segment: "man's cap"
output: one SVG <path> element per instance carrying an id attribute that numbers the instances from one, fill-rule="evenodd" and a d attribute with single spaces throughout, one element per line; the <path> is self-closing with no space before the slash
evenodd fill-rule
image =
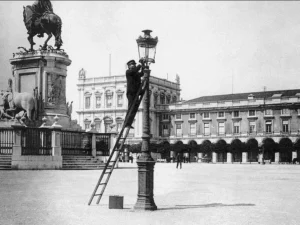
<path id="1" fill-rule="evenodd" d="M 132 64 L 136 64 L 135 60 L 131 60 L 127 62 L 127 66 L 131 65 Z"/>

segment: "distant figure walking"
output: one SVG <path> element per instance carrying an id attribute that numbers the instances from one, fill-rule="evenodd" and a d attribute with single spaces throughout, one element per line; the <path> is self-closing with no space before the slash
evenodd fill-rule
<path id="1" fill-rule="evenodd" d="M 179 152 L 176 157 L 177 162 L 177 166 L 176 167 L 178 170 L 178 166 L 180 163 L 180 170 L 182 167 L 182 153 Z"/>

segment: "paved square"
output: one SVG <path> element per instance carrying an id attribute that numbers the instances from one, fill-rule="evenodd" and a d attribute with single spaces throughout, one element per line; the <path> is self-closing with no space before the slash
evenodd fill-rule
<path id="1" fill-rule="evenodd" d="M 154 198 L 158 211 L 134 211 L 133 207 L 137 198 L 137 172 L 136 163 L 128 164 L 126 168 L 115 169 L 99 206 L 94 203 L 90 206 L 86 205 L 102 171 L 0 171 L 0 225 L 7 225 L 38 225 L 42 224 L 47 225 L 53 224 L 60 225 L 128 224 L 132 225 L 155 224 L 247 224 L 299 224 L 300 218 L 300 165 L 277 165 L 203 164 L 183 164 L 183 169 L 176 169 L 176 164 L 156 163 L 154 178 Z M 108 209 L 108 195 L 119 195 L 124 196 L 124 210 Z"/>

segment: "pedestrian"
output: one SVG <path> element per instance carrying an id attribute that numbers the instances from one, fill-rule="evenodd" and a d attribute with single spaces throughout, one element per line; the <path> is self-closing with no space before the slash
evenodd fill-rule
<path id="1" fill-rule="evenodd" d="M 127 86 L 127 90 L 126 94 L 128 101 L 128 111 L 129 111 L 131 106 L 133 103 L 134 99 L 136 96 L 139 88 L 141 84 L 141 78 L 144 74 L 143 71 L 144 67 L 144 63 L 141 59 L 140 62 L 142 64 L 140 64 L 136 66 L 136 64 L 135 60 L 131 60 L 127 62 L 128 69 L 126 71 Z M 135 107 L 131 114 L 127 119 L 127 121 L 125 125 L 125 127 L 127 127 L 134 128 L 131 126 L 138 108 L 139 107 Z"/>
<path id="2" fill-rule="evenodd" d="M 177 152 L 176 161 L 177 159 L 177 164 L 176 168 L 178 169 L 178 165 L 180 164 L 180 170 L 182 167 L 182 154 L 180 151 L 178 154 Z"/>

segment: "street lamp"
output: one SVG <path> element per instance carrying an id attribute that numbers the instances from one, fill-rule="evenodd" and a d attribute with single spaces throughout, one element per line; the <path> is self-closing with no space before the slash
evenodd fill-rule
<path id="1" fill-rule="evenodd" d="M 156 46 L 158 42 L 158 38 L 156 37 L 154 38 L 149 34 L 153 31 L 149 30 L 145 30 L 141 31 L 144 32 L 144 36 L 138 36 L 140 37 L 136 40 L 137 42 L 138 48 L 139 58 L 144 60 L 144 61 L 149 67 L 150 63 L 155 63 Z"/>
<path id="2" fill-rule="evenodd" d="M 144 60 L 146 67 L 144 70 L 144 78 L 146 82 L 145 87 L 145 91 L 143 99 L 143 131 L 142 140 L 141 155 L 137 161 L 138 167 L 138 198 L 136 203 L 133 209 L 142 210 L 156 210 L 157 207 L 154 201 L 153 194 L 154 168 L 155 162 L 151 156 L 149 149 L 151 136 L 150 131 L 150 126 L 149 109 L 150 105 L 149 84 L 149 80 L 150 74 L 149 65 L 155 62 L 156 45 L 158 41 L 157 37 L 155 38 L 151 37 L 150 33 L 153 31 L 149 30 L 143 30 L 145 36 L 141 36 L 136 40 L 137 42 L 139 54 L 139 58 Z"/>

